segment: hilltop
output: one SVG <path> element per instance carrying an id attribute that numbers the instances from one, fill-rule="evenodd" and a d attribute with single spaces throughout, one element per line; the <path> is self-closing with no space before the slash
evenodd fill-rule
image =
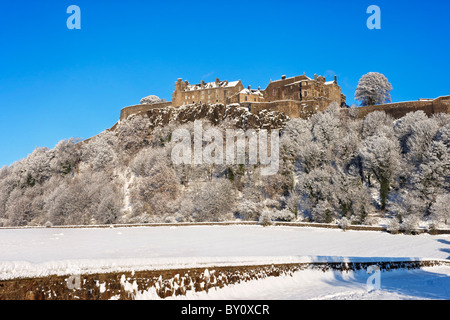
<path id="1" fill-rule="evenodd" d="M 347 224 L 388 224 L 391 230 L 415 230 L 421 225 L 448 227 L 449 175 L 450 116 L 446 114 L 427 115 L 422 111 L 414 112 L 395 120 L 383 112 L 375 111 L 360 119 L 342 111 L 340 107 L 332 104 L 326 111 L 316 113 L 308 119 L 292 119 L 278 111 L 262 111 L 256 114 L 239 105 L 207 104 L 196 104 L 173 108 L 157 108 L 129 116 L 98 135 L 82 142 L 72 139 L 61 141 L 54 149 L 38 148 L 26 158 L 0 170 L 0 223 L 4 226 L 136 223 L 166 222 L 225 221 L 243 220 L 267 222 L 274 221 L 308 221 Z M 275 175 L 261 176 L 261 164 L 229 164 L 175 165 L 171 159 L 171 151 L 177 142 L 172 140 L 173 130 L 182 129 L 193 134 L 194 120 L 202 120 L 204 129 L 213 128 L 224 130 L 231 128 L 280 130 L 279 170 Z"/>

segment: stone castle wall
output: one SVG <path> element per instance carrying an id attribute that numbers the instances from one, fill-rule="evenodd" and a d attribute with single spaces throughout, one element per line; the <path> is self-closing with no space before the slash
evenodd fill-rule
<path id="1" fill-rule="evenodd" d="M 433 114 L 440 113 L 450 113 L 450 96 L 443 96 L 433 100 L 419 101 L 413 101 L 393 103 L 380 105 L 363 107 L 343 109 L 347 112 L 351 112 L 356 118 L 363 118 L 371 112 L 376 111 L 383 111 L 391 116 L 395 119 L 398 119 L 406 115 L 407 113 L 421 110 L 425 112 L 429 117 Z"/>
<path id="2" fill-rule="evenodd" d="M 160 102 L 162 103 L 148 104 L 141 104 L 127 107 L 122 109 L 120 115 L 120 120 L 122 120 L 127 119 L 130 115 L 134 115 L 139 113 L 143 113 L 148 111 L 152 109 L 156 109 L 165 107 L 173 105 L 172 104 L 172 102 Z"/>
<path id="3" fill-rule="evenodd" d="M 383 111 L 390 115 L 395 119 L 399 119 L 408 113 L 420 110 L 424 111 L 429 116 L 438 113 L 450 113 L 450 96 L 444 96 L 433 100 L 421 101 L 411 101 L 364 107 L 352 108 L 342 108 L 343 112 L 351 113 L 352 117 L 363 118 L 369 113 L 375 111 Z M 242 102 L 240 105 L 248 108 L 251 113 L 256 114 L 263 110 L 282 112 L 291 118 L 300 118 L 307 119 L 317 112 L 324 111 L 328 105 L 325 103 L 310 103 L 293 100 L 280 100 L 282 101 L 262 102 Z M 172 102 L 165 102 L 153 104 L 143 104 L 122 108 L 119 120 L 123 120 L 134 114 L 144 113 L 153 109 L 157 109 L 172 106 Z"/>

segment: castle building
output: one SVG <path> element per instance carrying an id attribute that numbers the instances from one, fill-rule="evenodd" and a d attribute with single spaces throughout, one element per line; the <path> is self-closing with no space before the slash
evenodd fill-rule
<path id="1" fill-rule="evenodd" d="M 345 106 L 346 97 L 343 95 L 335 77 L 334 81 L 326 81 L 325 77 L 314 75 L 314 79 L 310 78 L 304 75 L 287 78 L 284 76 L 279 80 L 275 81 L 271 81 L 265 90 L 257 89 L 253 89 L 249 86 L 245 89 L 240 80 L 231 82 L 218 80 L 206 83 L 203 79 L 200 84 L 192 84 L 179 78 L 175 83 L 175 89 L 173 93 L 172 102 L 172 106 L 180 106 L 189 104 L 206 103 L 212 104 L 216 103 L 227 104 L 235 103 L 246 104 L 283 101 L 295 101 L 299 103 L 304 107 L 313 108 L 316 110 L 325 110 L 331 102 L 337 102 L 340 106 Z"/>
<path id="2" fill-rule="evenodd" d="M 249 85 L 248 88 L 242 90 L 232 96 L 228 99 L 227 103 L 232 104 L 230 103 L 235 103 L 256 102 L 264 102 L 264 97 L 263 92 L 262 92 L 260 87 L 257 89 L 252 89 Z"/>
<path id="3" fill-rule="evenodd" d="M 200 84 L 190 84 L 187 80 L 183 82 L 180 77 L 175 83 L 175 89 L 172 96 L 172 102 L 173 106 L 180 106 L 188 104 L 207 103 L 212 104 L 217 103 L 226 104 L 230 103 L 232 97 L 239 95 L 244 88 L 240 80 L 231 82 L 225 81 L 221 81 L 217 78 L 215 82 L 206 82 L 202 80 Z"/>
<path id="4" fill-rule="evenodd" d="M 310 78 L 305 75 L 302 75 L 288 78 L 282 76 L 280 80 L 272 81 L 269 84 L 263 92 L 264 98 L 266 102 L 270 102 L 288 100 L 298 101 L 305 105 L 314 106 L 319 106 L 319 109 L 324 109 L 332 102 L 336 102 L 341 106 L 345 106 L 346 97 L 341 92 L 340 86 L 337 83 L 337 77 L 335 76 L 334 81 L 326 81 L 325 77 L 314 75 L 314 79 Z"/>
<path id="5" fill-rule="evenodd" d="M 148 112 L 155 109 L 195 104 L 221 104 L 226 105 L 237 103 L 246 108 L 252 113 L 257 114 L 262 111 L 279 111 L 292 118 L 300 118 L 307 119 L 318 112 L 326 110 L 329 105 L 334 102 L 339 104 L 345 112 L 351 110 L 355 117 L 362 118 L 368 113 L 379 110 L 384 111 L 397 119 L 412 111 L 422 110 L 428 115 L 439 113 L 450 113 L 450 96 L 445 96 L 434 99 L 421 99 L 417 101 L 410 101 L 350 109 L 346 108 L 346 98 L 337 82 L 336 75 L 333 81 L 326 81 L 325 77 L 314 75 L 314 79 L 303 75 L 291 77 L 282 76 L 280 80 L 271 81 L 265 89 L 253 89 L 249 86 L 245 89 L 240 80 L 231 82 L 225 81 L 206 82 L 202 80 L 200 84 L 192 84 L 179 78 L 176 82 L 171 101 L 167 102 L 156 99 L 154 103 L 149 97 L 142 99 L 141 104 L 122 108 L 120 115 L 120 120 L 126 119 L 132 115 Z"/>

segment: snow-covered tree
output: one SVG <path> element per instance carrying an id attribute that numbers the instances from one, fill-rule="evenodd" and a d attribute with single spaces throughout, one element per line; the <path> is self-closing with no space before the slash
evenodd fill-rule
<path id="1" fill-rule="evenodd" d="M 394 121 L 392 117 L 387 114 L 383 111 L 375 111 L 370 113 L 363 119 L 362 124 L 362 138 L 364 139 L 370 136 L 376 135 L 384 131 L 383 135 L 387 130 L 392 131 Z"/>
<path id="2" fill-rule="evenodd" d="M 48 149 L 47 147 L 38 147 L 26 158 L 20 161 L 20 185 L 27 187 L 31 187 L 38 183 L 42 183 L 49 178 L 52 174 L 51 162 L 54 156 L 53 151 Z"/>
<path id="3" fill-rule="evenodd" d="M 447 150 L 450 150 L 450 122 L 441 127 L 436 134 L 435 138 L 437 142 L 438 141 L 441 141 L 447 148 Z"/>
<path id="4" fill-rule="evenodd" d="M 119 189 L 111 188 L 109 185 L 109 188 L 102 189 L 100 201 L 98 205 L 97 210 L 94 217 L 97 224 L 111 224 L 115 223 L 120 219 L 121 211 L 123 206 L 122 201 L 123 198 L 120 196 Z"/>
<path id="5" fill-rule="evenodd" d="M 369 180 L 371 176 L 374 176 L 378 182 L 380 187 L 380 201 L 381 209 L 384 210 L 387 204 L 389 191 L 401 168 L 401 163 L 400 148 L 398 142 L 390 139 L 384 136 L 371 136 L 363 141 L 360 151 L 363 167 Z"/>
<path id="6" fill-rule="evenodd" d="M 109 131 L 105 131 L 89 140 L 89 143 L 83 143 L 81 150 L 82 155 L 81 155 L 83 162 L 89 165 L 94 171 L 98 171 L 103 170 L 108 166 L 112 166 L 117 160 L 117 154 L 116 149 L 118 142 L 117 135 L 113 132 Z"/>
<path id="7" fill-rule="evenodd" d="M 312 131 L 314 140 L 319 142 L 322 146 L 327 147 L 330 143 L 334 143 L 336 141 L 340 138 L 340 107 L 336 104 L 330 104 L 330 105 L 325 112 L 318 113 L 314 115 L 311 119 L 311 123 L 313 124 Z"/>
<path id="8" fill-rule="evenodd" d="M 79 163 L 81 155 L 80 152 L 80 145 L 78 145 L 79 139 L 69 138 L 71 139 L 63 140 L 57 143 L 53 150 L 53 157 L 50 164 L 52 171 L 57 174 L 64 176 L 74 172 Z"/>
<path id="9" fill-rule="evenodd" d="M 362 106 L 368 106 L 386 103 L 392 102 L 391 101 L 390 91 L 392 90 L 392 85 L 388 81 L 388 80 L 383 74 L 375 72 L 369 72 L 361 77 L 355 92 L 355 100 L 360 101 Z"/>
<path id="10" fill-rule="evenodd" d="M 121 120 L 116 129 L 117 136 L 119 140 L 119 145 L 129 154 L 133 154 L 149 144 L 150 135 L 151 129 L 151 124 L 148 117 L 144 115 L 133 115 L 127 119 Z"/>
<path id="11" fill-rule="evenodd" d="M 177 198 L 180 187 L 179 181 L 174 170 L 163 157 L 157 160 L 158 156 L 153 158 L 149 158 L 149 162 L 154 161 L 151 166 L 140 166 L 140 170 L 141 175 L 136 178 L 131 190 L 132 196 L 133 207 L 137 214 L 146 214 L 161 218 L 165 212 L 167 203 L 171 200 Z M 145 158 L 145 154 L 149 153 L 144 151 L 134 162 L 135 170 L 139 167 L 135 162 L 141 158 Z"/>
<path id="12" fill-rule="evenodd" d="M 400 143 L 402 149 L 402 153 L 406 153 L 409 152 L 407 141 L 412 134 L 414 130 L 413 128 L 416 123 L 422 121 L 426 121 L 428 118 L 424 112 L 420 110 L 415 112 L 410 112 L 401 118 L 395 121 L 394 127 L 394 131 L 396 136 Z"/>
<path id="13" fill-rule="evenodd" d="M 320 200 L 313 208 L 311 214 L 314 220 L 314 221 L 324 223 L 330 223 L 339 216 L 332 206 L 327 200 Z"/>
<path id="14" fill-rule="evenodd" d="M 154 95 L 150 95 L 141 99 L 140 102 L 142 104 L 153 104 L 157 103 L 166 102 L 166 100 L 164 99 L 160 99 L 158 96 Z"/>
<path id="15" fill-rule="evenodd" d="M 430 146 L 439 128 L 437 122 L 432 118 L 427 119 L 425 120 L 418 121 L 411 125 L 411 133 L 408 137 L 406 141 L 406 150 L 408 150 L 408 157 L 410 162 L 416 166 L 420 165 L 422 161 L 423 156 L 426 151 Z"/>
<path id="16" fill-rule="evenodd" d="M 268 208 L 264 208 L 260 216 L 258 221 L 259 223 L 260 224 L 264 226 L 268 226 L 272 224 L 273 222 L 273 210 L 272 210 Z"/>
<path id="17" fill-rule="evenodd" d="M 235 214 L 238 217 L 243 219 L 244 220 L 249 221 L 253 221 L 258 220 L 259 217 L 261 213 L 263 207 L 262 204 L 251 201 L 252 200 L 243 199 L 238 201 L 236 205 Z"/>
<path id="18" fill-rule="evenodd" d="M 213 179 L 210 183 L 206 184 L 197 191 L 195 197 L 194 196 L 196 207 L 194 218 L 197 221 L 220 221 L 227 217 L 227 214 L 230 214 L 234 204 L 234 194 L 232 186 L 229 180 L 225 179 Z"/>
<path id="19" fill-rule="evenodd" d="M 286 207 L 285 209 L 279 210 L 275 210 L 272 215 L 272 220 L 274 221 L 278 221 L 287 222 L 294 221 L 296 217 L 294 213 L 288 209 Z"/>
<path id="20" fill-rule="evenodd" d="M 423 160 L 419 167 L 418 171 L 412 175 L 411 180 L 413 190 L 418 190 L 420 198 L 430 205 L 435 200 L 438 195 L 444 192 L 450 192 L 450 152 L 448 147 L 441 141 L 433 141 L 424 153 L 423 156 Z"/>
<path id="21" fill-rule="evenodd" d="M 4 166 L 0 169 L 0 180 L 5 178 L 7 176 L 8 172 L 8 168 L 6 165 Z"/>
<path id="22" fill-rule="evenodd" d="M 432 205 L 430 209 L 431 215 L 432 220 L 433 218 L 433 223 L 437 225 L 442 224 L 447 228 L 450 223 L 450 212 L 449 208 L 450 202 L 450 193 L 447 193 L 449 192 L 438 195 L 436 198 L 436 200 Z"/>

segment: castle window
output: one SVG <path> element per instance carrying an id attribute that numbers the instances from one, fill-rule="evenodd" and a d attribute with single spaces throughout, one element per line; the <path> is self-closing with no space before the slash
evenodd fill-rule
<path id="1" fill-rule="evenodd" d="M 307 97 L 307 91 L 304 91 L 304 96 Z"/>
<path id="2" fill-rule="evenodd" d="M 249 97 L 245 96 L 245 101 L 249 100 L 247 98 Z"/>

